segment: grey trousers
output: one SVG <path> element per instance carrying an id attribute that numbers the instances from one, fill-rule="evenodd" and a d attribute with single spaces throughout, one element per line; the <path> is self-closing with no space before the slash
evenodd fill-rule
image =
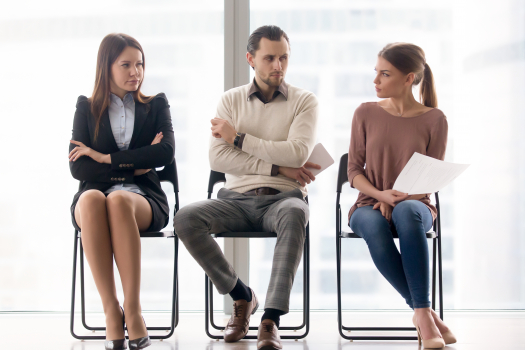
<path id="1" fill-rule="evenodd" d="M 271 276 L 266 298 L 265 308 L 272 308 L 280 310 L 287 314 L 289 310 L 289 301 L 295 275 L 301 259 L 306 232 L 306 228 L 309 218 L 309 208 L 299 189 L 274 195 L 248 196 L 223 188 L 218 193 L 217 198 L 193 203 L 182 208 L 176 215 L 174 219 L 174 230 L 189 252 L 204 270 L 221 294 L 229 293 L 237 283 L 238 276 L 224 256 L 217 242 L 211 237 L 209 233 L 262 231 L 267 232 L 276 232 L 277 238 L 274 253 Z"/>

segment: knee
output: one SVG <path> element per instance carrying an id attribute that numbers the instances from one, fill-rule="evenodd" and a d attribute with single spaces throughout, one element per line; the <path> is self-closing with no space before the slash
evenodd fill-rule
<path id="1" fill-rule="evenodd" d="M 106 204 L 106 198 L 104 194 L 100 191 L 96 190 L 88 190 L 82 193 L 79 198 L 77 204 L 81 210 L 88 209 L 93 209 L 103 207 L 105 208 Z"/>
<path id="2" fill-rule="evenodd" d="M 393 240 L 392 235 L 388 221 L 379 213 L 376 211 L 360 211 L 362 212 L 357 212 L 352 215 L 351 226 L 352 230 L 364 239 L 368 246 L 381 247 L 385 246 L 388 242 Z"/>
<path id="3" fill-rule="evenodd" d="M 405 220 L 410 220 L 417 219 L 421 220 L 421 213 L 419 209 L 422 202 L 415 200 L 408 200 L 400 203 L 395 206 L 392 213 L 392 217 L 394 221 Z"/>
<path id="4" fill-rule="evenodd" d="M 292 238 L 301 241 L 306 237 L 306 225 L 307 225 L 309 216 L 308 207 L 304 208 L 297 206 L 289 206 L 291 207 L 282 208 L 277 212 L 277 216 L 275 226 L 275 231 L 281 239 L 284 237 Z"/>
<path id="5" fill-rule="evenodd" d="M 351 218 L 350 225 L 351 229 L 355 232 L 363 236 L 366 240 L 365 236 L 372 235 L 383 235 L 383 233 L 390 233 L 390 226 L 388 222 L 382 215 L 380 211 L 364 207 L 366 208 L 360 208 L 354 212 Z"/>
<path id="6" fill-rule="evenodd" d="M 303 207 L 299 205 L 294 205 L 286 207 L 280 208 L 277 213 L 278 224 L 287 224 L 291 223 L 304 226 L 305 228 L 309 218 L 309 211 L 307 206 Z"/>
<path id="7" fill-rule="evenodd" d="M 107 196 L 106 203 L 110 215 L 112 213 L 126 211 L 133 211 L 133 204 L 131 199 L 126 191 L 119 190 L 112 192 Z"/>
<path id="8" fill-rule="evenodd" d="M 368 246 L 373 249 L 377 252 L 380 252 L 386 249 L 389 245 L 393 243 L 393 236 L 391 231 L 389 227 L 385 227 L 377 225 L 371 225 L 363 232 L 362 237 Z"/>
<path id="9" fill-rule="evenodd" d="M 183 240 L 188 237 L 189 234 L 192 230 L 188 228 L 192 228 L 198 222 L 197 218 L 196 213 L 197 208 L 190 204 L 180 209 L 175 216 L 173 220 L 174 229 L 179 238 Z"/>

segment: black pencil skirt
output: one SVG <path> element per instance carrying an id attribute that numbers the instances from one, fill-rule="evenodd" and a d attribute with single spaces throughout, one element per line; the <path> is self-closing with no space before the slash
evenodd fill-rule
<path id="1" fill-rule="evenodd" d="M 149 203 L 152 210 L 152 221 L 150 227 L 144 232 L 157 232 L 163 229 L 167 225 L 169 221 L 169 217 L 165 215 L 158 204 L 152 199 L 146 195 L 142 195 Z M 71 206 L 71 214 L 72 222 L 74 227 L 77 231 L 81 231 L 79 227 L 76 222 L 74 215 L 75 209 L 77 203 Z M 109 195 L 106 193 L 103 194 L 107 197 Z"/>

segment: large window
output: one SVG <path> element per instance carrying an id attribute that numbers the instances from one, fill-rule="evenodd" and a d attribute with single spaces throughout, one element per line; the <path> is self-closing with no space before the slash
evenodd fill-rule
<path id="1" fill-rule="evenodd" d="M 417 1 L 251 0 L 250 30 L 265 24 L 277 24 L 290 36 L 292 53 L 286 81 L 316 93 L 320 103 L 319 139 L 337 161 L 309 187 L 311 216 L 311 300 L 313 309 L 336 309 L 335 222 L 335 185 L 338 159 L 348 151 L 352 115 L 361 102 L 377 100 L 372 83 L 377 52 L 388 42 L 403 41 L 420 44 L 435 75 L 439 104 L 449 121 L 448 161 L 473 164 L 468 171 L 440 194 L 442 209 L 445 307 L 459 309 L 525 308 L 525 225 L 521 218 L 525 213 L 525 117 L 521 101 L 525 93 L 525 2 L 518 0 L 480 3 L 472 0 Z M 142 2 L 134 0 L 91 1 L 87 4 L 56 0 L 43 1 L 23 0 L 3 8 L 0 19 L 2 125 L 0 131 L 2 197 L 0 203 L 0 310 L 69 310 L 73 239 L 69 207 L 79 184 L 70 175 L 66 156 L 77 96 L 92 93 L 98 45 L 105 35 L 114 31 L 133 35 L 143 46 L 147 62 L 143 92 L 147 94 L 167 93 L 175 131 L 181 206 L 206 198 L 206 187 L 209 174 L 208 150 L 209 126 L 224 88 L 224 33 L 224 2 L 215 0 Z M 343 306 L 354 309 L 406 309 L 404 302 L 376 270 L 364 242 L 360 240 L 343 241 Z M 170 308 L 173 242 L 160 239 L 143 239 L 142 303 L 145 310 L 166 310 Z M 181 243 L 179 256 L 180 304 L 182 310 L 204 309 L 204 273 Z M 250 283 L 262 301 L 268 284 L 275 240 L 265 239 L 251 245 Z M 90 271 L 86 271 L 87 305 L 90 311 L 102 310 Z M 302 270 L 300 266 L 292 294 L 291 308 L 301 309 Z M 346 184 L 342 198 L 343 211 L 347 212 L 358 194 Z M 224 305 L 216 292 L 216 310 Z M 173 199 L 172 188 L 166 187 L 168 198 Z"/>

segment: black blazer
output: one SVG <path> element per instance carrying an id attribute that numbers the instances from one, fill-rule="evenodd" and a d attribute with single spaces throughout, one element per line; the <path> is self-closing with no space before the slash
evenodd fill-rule
<path id="1" fill-rule="evenodd" d="M 72 140 L 79 141 L 91 148 L 103 154 L 111 154 L 111 164 L 101 164 L 86 156 L 82 156 L 74 162 L 69 162 L 72 176 L 76 179 L 81 181 L 80 190 L 75 194 L 71 208 L 72 213 L 80 195 L 86 190 L 95 189 L 103 192 L 118 183 L 137 184 L 144 193 L 158 204 L 166 216 L 166 225 L 169 217 L 169 205 L 165 194 L 161 188 L 160 181 L 155 169 L 169 164 L 174 160 L 175 142 L 168 101 L 164 93 L 159 93 L 147 105 L 135 101 L 135 115 L 134 128 L 128 151 L 120 151 L 117 145 L 112 132 L 107 108 L 101 119 L 97 140 L 94 140 L 95 124 L 95 119 L 90 110 L 90 103 L 86 97 L 81 95 L 77 101 L 72 133 Z M 160 132 L 164 133 L 160 144 L 151 145 L 155 135 Z M 135 169 L 153 169 L 144 175 L 138 176 L 133 175 Z M 71 151 L 77 145 L 70 143 L 69 150 Z"/>

